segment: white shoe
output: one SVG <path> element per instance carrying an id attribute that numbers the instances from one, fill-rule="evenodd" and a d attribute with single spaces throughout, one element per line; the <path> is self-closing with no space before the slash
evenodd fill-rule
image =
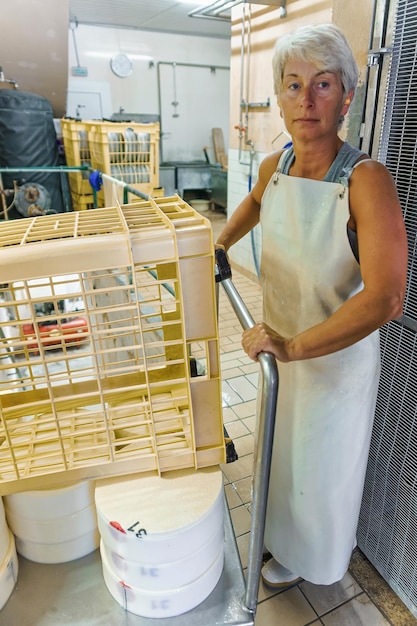
<path id="1" fill-rule="evenodd" d="M 275 588 L 286 587 L 297 583 L 302 579 L 283 566 L 272 557 L 263 567 L 261 571 L 261 576 L 263 581 L 267 586 Z"/>

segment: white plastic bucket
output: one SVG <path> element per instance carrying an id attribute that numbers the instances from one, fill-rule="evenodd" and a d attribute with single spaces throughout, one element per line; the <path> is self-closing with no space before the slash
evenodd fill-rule
<path id="1" fill-rule="evenodd" d="M 208 211 L 210 207 L 210 201 L 206 199 L 193 199 L 188 201 L 191 207 L 198 211 L 203 213 Z"/>

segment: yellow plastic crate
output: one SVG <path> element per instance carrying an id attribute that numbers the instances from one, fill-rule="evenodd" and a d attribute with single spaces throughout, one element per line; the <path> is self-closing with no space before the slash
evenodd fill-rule
<path id="1" fill-rule="evenodd" d="M 221 410 L 221 385 L 215 299 L 213 238 L 209 221 L 176 196 L 121 206 L 16 220 L 0 223 L 0 271 L 2 276 L 0 310 L 0 495 L 31 489 L 61 486 L 80 479 L 156 470 L 160 473 L 175 469 L 215 465 L 226 461 Z M 198 348 L 203 375 L 191 377 L 189 358 Z"/>
<path id="2" fill-rule="evenodd" d="M 66 162 L 68 166 L 92 166 L 88 136 L 88 128 L 94 122 L 84 121 L 80 121 L 62 118 L 61 125 Z M 68 173 L 68 179 L 71 192 L 80 195 L 92 195 L 92 188 L 89 179 L 90 171 L 85 171 Z"/>
<path id="3" fill-rule="evenodd" d="M 94 198 L 93 194 L 78 194 L 71 191 L 71 195 L 72 205 L 73 211 L 78 211 L 87 210 L 95 208 L 104 208 L 104 196 L 102 191 L 97 192 L 96 199 L 97 207 L 94 206 Z"/>
<path id="4" fill-rule="evenodd" d="M 138 190 L 150 195 L 154 189 L 159 187 L 159 151 L 160 129 L 159 123 L 133 123 L 109 122 L 98 122 L 89 126 L 88 135 L 92 167 L 104 173 L 120 180 Z"/>
<path id="5" fill-rule="evenodd" d="M 164 197 L 165 195 L 165 190 L 163 187 L 159 187 L 157 188 L 153 188 L 152 192 L 150 193 L 151 197 L 156 198 Z"/>

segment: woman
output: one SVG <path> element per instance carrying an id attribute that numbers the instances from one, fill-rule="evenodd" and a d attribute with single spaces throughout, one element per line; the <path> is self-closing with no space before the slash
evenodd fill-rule
<path id="1" fill-rule="evenodd" d="M 406 284 L 407 258 L 406 234 L 394 182 L 386 167 L 339 139 L 338 129 L 351 104 L 358 76 L 357 66 L 343 33 L 331 24 L 303 28 L 278 40 L 273 57 L 274 85 L 280 111 L 293 143 L 290 149 L 268 155 L 260 165 L 258 180 L 249 194 L 237 208 L 216 242 L 227 250 L 260 221 L 262 229 L 261 279 L 263 288 L 264 321 L 243 333 L 242 347 L 254 361 L 261 350 L 272 353 L 277 358 L 280 381 L 264 544 L 273 557 L 262 567 L 263 583 L 273 587 L 289 585 L 301 578 L 316 584 L 332 584 L 345 576 L 354 546 L 374 413 L 380 367 L 378 327 L 401 315 Z"/>

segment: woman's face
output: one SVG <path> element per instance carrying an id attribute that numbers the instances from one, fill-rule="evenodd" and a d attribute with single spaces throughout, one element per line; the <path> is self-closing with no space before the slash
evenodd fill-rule
<path id="1" fill-rule="evenodd" d="M 288 60 L 284 68 L 282 90 L 278 99 L 278 103 L 287 129 L 294 141 L 310 141 L 330 137 L 334 137 L 337 133 L 340 116 L 347 113 L 353 93 L 345 95 L 339 73 L 320 70 L 313 64 L 298 59 Z"/>

